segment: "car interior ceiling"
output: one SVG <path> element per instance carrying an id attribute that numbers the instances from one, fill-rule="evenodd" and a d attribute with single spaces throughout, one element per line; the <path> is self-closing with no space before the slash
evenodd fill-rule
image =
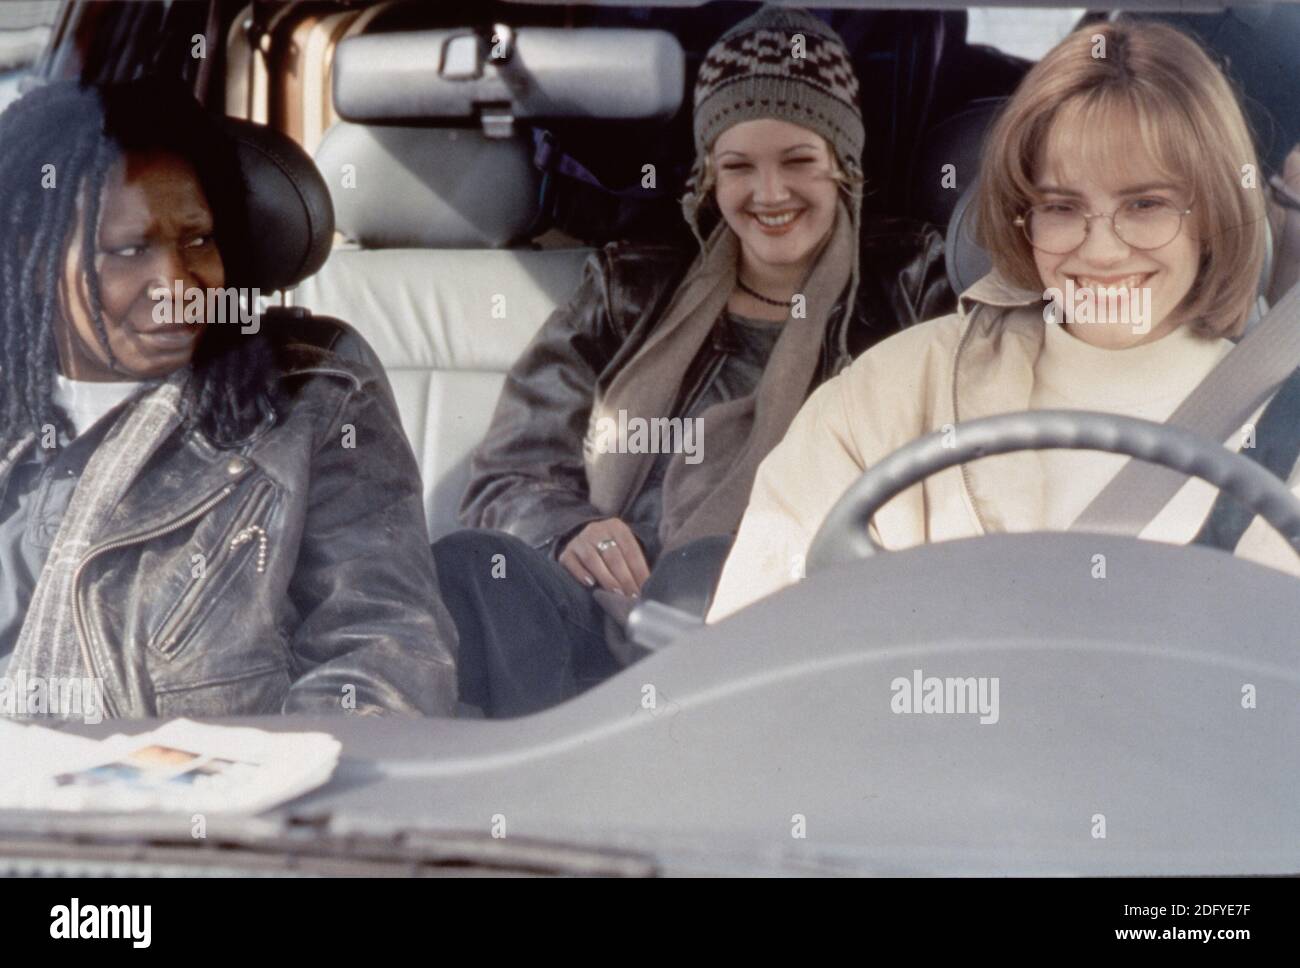
<path id="1" fill-rule="evenodd" d="M 202 4 L 161 5 L 95 4 L 73 12 L 77 44 L 63 46 L 58 60 L 42 68 L 49 74 L 66 74 L 75 45 L 83 79 L 106 80 L 150 72 L 179 76 L 194 85 L 212 107 L 273 125 L 313 150 L 315 135 L 304 137 L 305 101 L 320 94 L 304 89 L 304 40 L 308 31 L 325 23 L 338 36 L 386 34 L 441 27 L 489 29 L 494 22 L 518 26 L 625 27 L 666 30 L 680 41 L 686 60 L 685 92 L 711 40 L 754 9 L 753 2 L 720 2 L 697 8 L 611 8 L 528 6 L 501 2 L 424 4 L 389 0 L 371 5 L 310 0 L 291 4 L 217 2 L 210 17 Z M 1030 64 L 990 48 L 965 44 L 965 11 L 841 10 L 824 12 L 851 49 L 864 93 L 862 102 L 869 139 L 864 162 L 869 180 L 864 207 L 883 214 L 908 215 L 918 192 L 911 174 L 929 128 L 972 100 L 1009 94 Z M 689 97 L 684 97 L 678 114 L 662 126 L 637 125 L 611 126 L 558 117 L 546 126 L 556 145 L 595 177 L 588 183 L 559 177 L 545 214 L 547 224 L 590 246 L 617 238 L 676 241 L 686 238 L 676 204 L 692 158 Z M 235 74 L 244 64 L 236 45 L 261 47 L 268 77 L 260 110 L 233 103 L 231 82 L 222 89 L 220 74 Z M 655 192 L 635 192 L 641 166 L 649 162 L 667 176 Z M 196 61 L 189 54 L 191 36 L 205 34 L 213 57 Z"/>
<path id="2" fill-rule="evenodd" d="M 216 0 L 210 5 L 113 3 L 71 4 L 59 29 L 76 32 L 76 44 L 55 44 L 56 60 L 40 68 L 49 75 L 68 74 L 74 47 L 83 78 L 103 80 L 150 72 L 183 76 L 212 107 L 273 125 L 313 151 L 324 130 L 309 130 L 312 118 L 330 117 L 328 85 L 330 61 L 338 42 L 348 36 L 386 34 L 441 27 L 541 26 L 646 28 L 668 31 L 679 40 L 686 58 L 686 92 L 711 39 L 755 8 L 753 2 L 715 2 L 697 8 L 577 7 L 458 0 L 429 4 L 400 0 L 365 3 L 317 0 L 288 3 Z M 868 180 L 864 208 L 875 213 L 916 217 L 945 226 L 973 170 L 989 111 L 982 101 L 1008 96 L 1030 65 L 1029 61 L 966 40 L 967 15 L 964 10 L 835 10 L 821 11 L 849 45 L 863 87 L 862 105 L 869 137 L 864 159 Z M 552 181 L 533 238 L 551 227 L 582 244 L 598 245 L 616 238 L 677 242 L 689 240 L 676 207 L 692 156 L 689 97 L 674 118 L 660 125 L 608 125 L 556 117 L 544 126 L 553 150 L 576 159 L 592 177 L 582 182 L 561 174 Z M 1285 54 L 1294 43 L 1297 12 L 1277 6 L 1194 14 L 1153 14 L 1194 33 L 1229 67 L 1242 85 L 1267 168 L 1277 172 L 1300 131 L 1300 106 L 1283 91 Z M 240 46 L 264 50 L 265 90 L 255 92 L 237 83 L 248 59 Z M 935 179 L 923 176 L 938 153 L 955 160 L 959 191 L 939 190 Z M 656 190 L 639 189 L 639 168 L 648 162 L 663 176 Z M 212 56 L 196 60 L 189 51 L 195 33 L 206 37 Z M 233 103 L 235 90 L 264 102 L 260 107 Z M 325 46 L 313 49 L 307 38 L 323 36 Z M 324 90 L 308 90 L 314 72 Z"/>

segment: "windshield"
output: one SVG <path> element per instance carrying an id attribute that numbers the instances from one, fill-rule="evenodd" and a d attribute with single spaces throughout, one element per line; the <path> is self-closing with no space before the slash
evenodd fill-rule
<path id="1" fill-rule="evenodd" d="M 64 874 L 88 853 L 116 871 L 450 872 L 567 874 L 1246 877 L 1300 873 L 1294 606 L 1300 563 L 1300 289 L 1300 5 L 832 3 L 812 9 L 744 2 L 124 2 L 0 3 L 0 463 L 0 853 Z"/>

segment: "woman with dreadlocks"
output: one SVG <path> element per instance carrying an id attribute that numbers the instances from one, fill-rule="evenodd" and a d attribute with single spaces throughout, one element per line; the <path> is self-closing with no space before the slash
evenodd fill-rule
<path id="1" fill-rule="evenodd" d="M 455 629 L 439 601 L 425 534 L 418 473 L 381 368 L 359 336 L 339 324 L 244 327 L 205 317 L 212 300 L 191 297 L 241 285 L 244 191 L 231 142 L 185 91 L 156 82 L 138 81 L 93 88 L 58 82 L 28 93 L 0 116 L 0 167 L 8 182 L 0 200 L 0 674 L 0 714 L 152 716 L 348 711 L 448 714 L 455 703 Z M 85 682 L 102 709 L 55 709 L 62 682 Z"/>

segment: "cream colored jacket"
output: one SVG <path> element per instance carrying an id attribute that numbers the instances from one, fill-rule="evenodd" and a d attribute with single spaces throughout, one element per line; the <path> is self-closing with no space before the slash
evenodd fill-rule
<path id="1" fill-rule="evenodd" d="M 781 442 L 760 466 L 738 535 L 723 572 L 707 621 L 713 622 L 800 579 L 813 537 L 830 509 L 864 470 L 919 436 L 980 417 L 1027 410 L 1034 383 L 1034 366 L 1044 341 L 1041 295 L 1012 287 L 992 274 L 962 294 L 958 312 L 902 331 L 873 348 L 810 396 Z M 884 548 L 893 549 L 990 533 L 1044 530 L 1044 476 L 1038 453 L 1023 452 L 990 457 L 943 471 L 897 495 L 876 514 L 871 533 Z M 1196 536 L 1213 503 L 1218 490 L 1201 480 L 1190 480 L 1140 534 L 1147 539 L 1184 544 Z M 1237 554 L 1300 576 L 1300 559 L 1264 521 L 1256 517 L 1238 545 Z M 1224 445 L 1238 450 L 1243 440 L 1240 431 Z M 1289 485 L 1300 496 L 1300 483 L 1294 470 Z"/>

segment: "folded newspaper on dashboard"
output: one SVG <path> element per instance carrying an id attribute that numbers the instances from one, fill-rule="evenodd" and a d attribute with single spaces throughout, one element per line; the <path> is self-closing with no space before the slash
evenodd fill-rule
<path id="1" fill-rule="evenodd" d="M 145 734 L 92 740 L 43 727 L 0 720 L 0 808 L 75 811 L 165 811 L 251 814 L 261 812 L 325 784 L 337 765 L 342 744 L 326 733 L 278 733 L 253 728 L 207 725 L 179 718 Z"/>

